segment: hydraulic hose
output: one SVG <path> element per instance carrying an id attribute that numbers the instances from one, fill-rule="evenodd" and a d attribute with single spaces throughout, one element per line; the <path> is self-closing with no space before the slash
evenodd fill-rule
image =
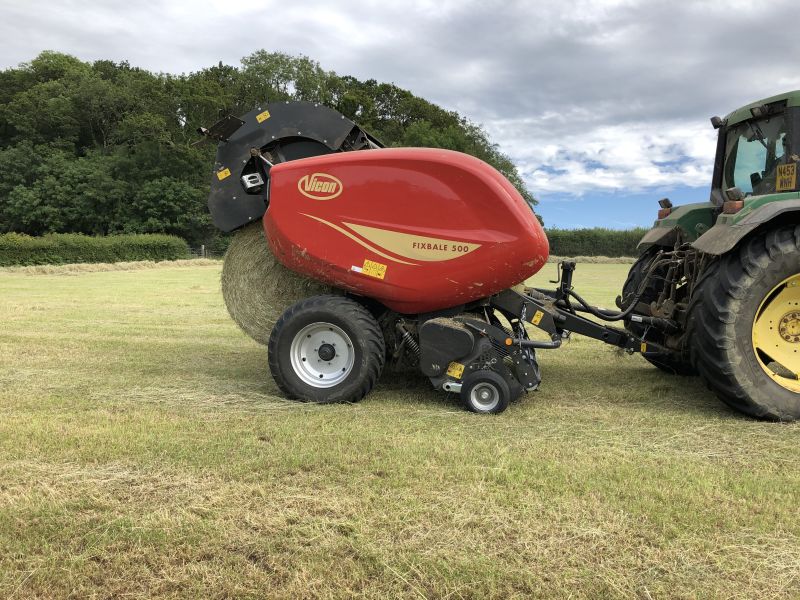
<path id="1" fill-rule="evenodd" d="M 585 312 L 587 312 L 605 321 L 618 321 L 623 319 L 631 314 L 635 308 L 643 292 L 637 293 L 632 302 L 624 311 L 614 313 L 609 311 L 602 311 L 590 305 L 578 294 L 572 290 L 568 290 L 568 294 L 577 300 Z"/>
<path id="2" fill-rule="evenodd" d="M 626 309 L 620 312 L 605 311 L 592 306 L 579 295 L 578 293 L 571 289 L 567 290 L 568 295 L 574 297 L 585 311 L 602 320 L 611 322 L 625 319 L 633 312 L 645 290 L 647 284 L 652 277 L 655 270 L 663 265 L 672 262 L 671 258 L 653 261 L 646 275 L 640 284 L 636 294 Z"/>

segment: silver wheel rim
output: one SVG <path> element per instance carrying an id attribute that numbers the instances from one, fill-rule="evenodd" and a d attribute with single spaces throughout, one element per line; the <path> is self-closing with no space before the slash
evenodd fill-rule
<path id="1" fill-rule="evenodd" d="M 305 383 L 316 388 L 329 388 L 337 385 L 346 379 L 353 369 L 355 354 L 351 338 L 339 327 L 331 323 L 317 322 L 306 326 L 297 333 L 292 341 L 290 352 L 291 364 L 295 374 Z"/>
<path id="2" fill-rule="evenodd" d="M 475 408 L 483 412 L 492 410 L 499 404 L 500 398 L 500 392 L 492 383 L 482 382 L 475 385 L 470 392 L 470 401 Z"/>

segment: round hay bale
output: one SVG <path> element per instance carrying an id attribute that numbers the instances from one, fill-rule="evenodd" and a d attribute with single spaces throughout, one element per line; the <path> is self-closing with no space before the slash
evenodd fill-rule
<path id="1" fill-rule="evenodd" d="M 275 322 L 288 307 L 306 297 L 332 292 L 330 287 L 302 276 L 283 266 L 270 251 L 262 225 L 258 222 L 247 226 L 236 233 L 225 255 L 221 278 L 222 293 L 229 314 L 241 329 L 257 342 L 266 345 Z"/>

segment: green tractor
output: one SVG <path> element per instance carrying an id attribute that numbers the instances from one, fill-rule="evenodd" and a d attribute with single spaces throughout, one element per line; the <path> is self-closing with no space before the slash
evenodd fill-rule
<path id="1" fill-rule="evenodd" d="M 730 407 L 758 418 L 787 421 L 800 418 L 800 183 L 797 172 L 800 161 L 800 90 L 752 103 L 710 122 L 719 133 L 709 202 L 673 207 L 668 199 L 661 200 L 658 219 L 639 244 L 640 256 L 630 271 L 617 303 L 622 309 L 637 301 L 625 328 L 652 344 L 655 351 L 643 353 L 646 359 L 664 371 L 681 375 L 699 374 L 714 393 Z"/>

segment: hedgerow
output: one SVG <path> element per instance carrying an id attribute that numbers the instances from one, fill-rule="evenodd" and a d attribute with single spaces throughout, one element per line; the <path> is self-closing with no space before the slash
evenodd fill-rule
<path id="1" fill-rule="evenodd" d="M 641 228 L 629 230 L 615 230 L 600 228 L 566 230 L 562 229 L 548 228 L 546 232 L 550 245 L 550 254 L 563 257 L 586 256 L 626 257 L 637 256 L 638 252 L 636 246 L 647 230 Z"/>
<path id="2" fill-rule="evenodd" d="M 161 234 L 135 234 L 98 237 L 76 234 L 50 234 L 35 237 L 16 233 L 0 234 L 0 266 L 85 263 L 108 263 L 145 260 L 156 261 L 183 259 L 189 257 L 189 249 L 187 243 L 179 237 Z"/>

